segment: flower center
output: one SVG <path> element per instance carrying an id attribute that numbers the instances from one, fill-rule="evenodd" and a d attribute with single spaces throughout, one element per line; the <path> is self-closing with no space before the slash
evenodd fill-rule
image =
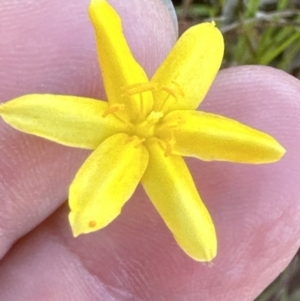
<path id="1" fill-rule="evenodd" d="M 134 120 L 126 118 L 122 118 L 122 115 L 117 113 L 125 110 L 125 104 L 114 104 L 109 106 L 106 112 L 101 116 L 104 118 L 110 114 L 113 114 L 117 118 L 129 126 L 131 129 L 128 134 L 132 137 L 135 137 L 139 139 L 140 143 L 144 143 L 146 139 L 155 137 L 162 143 L 165 150 L 165 155 L 167 156 L 171 154 L 175 141 L 171 127 L 170 131 L 166 137 L 162 137 L 161 135 L 157 135 L 157 131 L 168 108 L 172 103 L 177 102 L 180 98 L 184 96 L 180 87 L 176 82 L 172 81 L 168 86 L 160 86 L 156 83 L 140 83 L 129 85 L 122 87 L 123 92 L 122 97 L 128 97 L 136 95 L 140 95 L 135 100 L 136 104 L 134 109 L 137 108 L 139 113 L 137 118 Z M 152 93 L 158 90 L 164 91 L 160 102 L 155 104 L 153 102 Z M 146 93 L 150 93 L 151 97 L 149 99 L 149 94 Z"/>
<path id="2" fill-rule="evenodd" d="M 146 138 L 155 136 L 155 127 L 160 120 L 162 119 L 163 115 L 163 113 L 161 112 L 152 111 L 146 118 L 146 119 L 139 123 L 135 125 L 134 134 L 142 138 Z"/>

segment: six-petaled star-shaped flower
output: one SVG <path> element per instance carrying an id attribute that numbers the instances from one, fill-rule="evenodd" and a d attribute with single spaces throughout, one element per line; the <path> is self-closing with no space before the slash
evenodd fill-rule
<path id="1" fill-rule="evenodd" d="M 195 157 L 204 160 L 216 160 L 247 163 L 267 163 L 279 160 L 285 152 L 282 146 L 272 137 L 228 118 L 195 110 L 205 96 L 220 66 L 223 54 L 223 37 L 213 22 L 194 26 L 184 33 L 168 56 L 150 80 L 143 69 L 135 60 L 123 34 L 121 21 L 115 10 L 104 0 L 92 0 L 89 9 L 90 17 L 95 29 L 98 54 L 108 101 L 73 96 L 51 95 L 26 95 L 10 101 L 0 106 L 0 113 L 4 120 L 16 129 L 48 139 L 69 146 L 94 150 L 80 169 L 70 187 L 69 196 L 70 213 L 69 218 L 74 236 L 103 228 L 118 216 L 122 207 L 131 196 L 140 181 L 152 202 L 181 247 L 189 256 L 199 261 L 210 261 L 215 257 L 217 250 L 217 241 L 214 225 L 206 208 L 200 198 L 192 178 L 182 156 Z"/>

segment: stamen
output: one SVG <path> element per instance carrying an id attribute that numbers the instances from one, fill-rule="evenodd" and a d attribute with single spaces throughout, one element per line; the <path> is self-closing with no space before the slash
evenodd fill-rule
<path id="1" fill-rule="evenodd" d="M 184 97 L 184 93 L 180 86 L 177 82 L 173 81 L 171 81 L 172 84 L 176 86 L 176 91 L 178 94 L 179 95 L 182 97 Z"/>
<path id="2" fill-rule="evenodd" d="M 107 110 L 102 114 L 103 119 L 104 118 L 108 116 L 109 114 L 113 114 L 118 111 L 122 110 L 126 109 L 125 108 L 124 104 L 115 104 L 108 106 Z"/>
<path id="3" fill-rule="evenodd" d="M 141 138 L 135 135 L 133 136 L 129 136 L 126 142 L 127 143 L 134 142 L 132 141 L 136 140 L 134 146 L 136 148 L 138 148 L 141 144 L 145 142 L 146 139 L 145 138 Z"/>
<path id="4" fill-rule="evenodd" d="M 181 88 L 178 83 L 174 82 L 176 81 L 171 81 L 171 85 L 173 86 L 164 86 L 160 87 L 160 89 L 168 93 L 168 94 L 162 102 L 162 104 L 159 110 L 162 110 L 164 106 L 165 106 L 167 102 L 171 95 L 175 100 L 177 102 L 178 102 L 180 98 L 184 97 L 184 94 Z"/>
<path id="5" fill-rule="evenodd" d="M 120 89 L 125 92 L 121 95 L 122 97 L 136 95 L 134 94 L 139 94 L 150 91 L 154 91 L 158 89 L 159 85 L 156 83 L 152 83 L 148 82 L 150 83 L 139 83 L 125 86 Z"/>
<path id="6" fill-rule="evenodd" d="M 135 146 L 133 147 L 137 148 L 142 144 L 144 143 L 146 139 L 144 138 L 137 140 Z"/>
<path id="7" fill-rule="evenodd" d="M 139 83 L 125 86 L 121 88 L 121 91 L 123 91 L 123 93 L 120 97 L 125 97 L 132 96 L 138 94 L 139 94 L 139 98 L 135 98 L 139 103 L 138 107 L 142 115 L 146 116 L 152 108 L 152 100 L 151 103 L 151 108 L 149 107 L 149 103 L 146 102 L 148 98 L 146 96 L 146 101 L 142 94 L 149 91 L 149 93 L 158 89 L 158 85 L 157 83 L 153 83 L 147 82 L 149 83 Z"/>
<path id="8" fill-rule="evenodd" d="M 179 128 L 179 127 L 184 125 L 186 122 L 186 120 L 180 116 L 177 117 L 177 118 L 168 123 L 168 129 L 171 130 L 175 130 Z"/>
<path id="9" fill-rule="evenodd" d="M 172 153 L 174 146 L 176 142 L 175 138 L 174 137 L 172 131 L 171 133 L 171 137 L 164 140 L 166 144 L 165 155 L 165 157 L 170 156 Z"/>
<path id="10" fill-rule="evenodd" d="M 137 138 L 137 136 L 129 136 L 125 143 L 127 144 L 131 142 Z"/>

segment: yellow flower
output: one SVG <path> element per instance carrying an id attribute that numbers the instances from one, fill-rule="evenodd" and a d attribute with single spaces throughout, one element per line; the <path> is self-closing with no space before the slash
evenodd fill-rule
<path id="1" fill-rule="evenodd" d="M 74 236 L 95 231 L 104 227 L 117 217 L 126 201 L 130 198 L 140 181 L 152 202 L 181 247 L 189 256 L 199 261 L 210 261 L 216 256 L 217 244 L 215 229 L 209 213 L 200 198 L 192 178 L 182 156 L 190 156 L 205 160 L 217 160 L 246 163 L 267 163 L 279 160 L 286 150 L 272 137 L 227 118 L 209 113 L 194 111 L 205 96 L 220 66 L 223 54 L 223 37 L 213 22 L 201 24 L 190 28 L 179 40 L 169 55 L 150 81 L 143 69 L 135 60 L 123 35 L 121 21 L 115 10 L 104 0 L 92 0 L 89 9 L 90 18 L 95 28 L 98 54 L 103 76 L 108 102 L 81 97 L 60 95 L 26 95 L 10 101 L 0 107 L 0 113 L 4 120 L 16 129 L 66 145 L 94 150 L 77 173 L 69 191 L 69 203 L 71 211 L 69 217 Z"/>

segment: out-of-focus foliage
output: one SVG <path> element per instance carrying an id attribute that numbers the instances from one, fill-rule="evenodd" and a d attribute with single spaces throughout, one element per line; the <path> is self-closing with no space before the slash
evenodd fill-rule
<path id="1" fill-rule="evenodd" d="M 285 270 L 285 271 L 281 273 L 274 282 L 268 286 L 265 290 L 255 301 L 300 301 L 300 253 L 298 253 L 290 264 Z"/>
<path id="2" fill-rule="evenodd" d="M 257 64 L 268 65 L 282 69 L 300 78 L 300 0 L 289 1 L 285 0 L 276 1 L 272 0 L 211 0 L 208 2 L 194 0 L 183 0 L 177 2 L 176 10 L 180 21 L 180 30 L 183 31 L 192 24 L 214 19 L 225 36 L 226 45 L 226 49 L 223 67 L 247 64 Z"/>

